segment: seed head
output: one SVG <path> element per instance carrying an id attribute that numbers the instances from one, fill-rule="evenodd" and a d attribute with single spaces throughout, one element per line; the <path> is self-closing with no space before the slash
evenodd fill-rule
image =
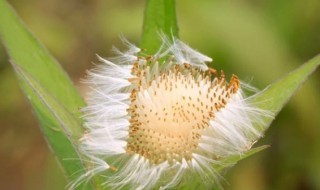
<path id="1" fill-rule="evenodd" d="M 135 46 L 124 40 L 124 42 L 128 47 L 128 51 L 122 52 L 116 49 L 118 56 L 109 60 L 101 58 L 102 64 L 90 72 L 88 81 L 92 89 L 88 99 L 88 106 L 84 108 L 87 132 L 83 137 L 81 149 L 94 163 L 91 169 L 76 182 L 83 180 L 88 176 L 99 175 L 98 173 L 104 172 L 105 186 L 114 189 L 126 188 L 131 189 L 166 189 L 181 186 L 191 179 L 198 183 L 200 187 L 208 188 L 218 181 L 219 175 L 212 167 L 213 164 L 219 164 L 219 159 L 228 156 L 241 154 L 249 149 L 255 140 L 262 135 L 254 128 L 262 123 L 261 117 L 265 112 L 250 104 L 250 99 L 243 96 L 242 85 L 237 76 L 233 74 L 228 81 L 223 71 L 218 71 L 207 66 L 205 62 L 211 61 L 211 58 L 201 54 L 177 39 L 173 39 L 172 43 L 163 36 L 163 45 L 156 55 L 145 55 Z M 76 187 L 76 183 L 70 187 Z"/>

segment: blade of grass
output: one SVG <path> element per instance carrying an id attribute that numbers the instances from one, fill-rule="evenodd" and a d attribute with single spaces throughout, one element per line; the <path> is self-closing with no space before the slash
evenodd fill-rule
<path id="1" fill-rule="evenodd" d="M 144 48 L 147 54 L 153 54 L 157 52 L 162 43 L 158 33 L 162 33 L 167 36 L 171 36 L 178 37 L 178 28 L 175 7 L 175 0 L 147 0 L 145 7 L 144 18 L 143 31 L 140 46 L 143 50 Z"/>
<path id="2" fill-rule="evenodd" d="M 79 109 L 85 105 L 82 98 L 63 69 L 44 47 L 28 30 L 5 0 L 0 0 L 0 37 L 12 61 L 27 72 L 45 88 L 53 96 L 71 113 L 79 117 L 81 114 Z M 74 138 L 78 138 L 82 133 L 82 126 L 70 126 L 71 134 Z"/>
<path id="3" fill-rule="evenodd" d="M 317 55 L 312 59 L 302 65 L 301 66 L 278 81 L 267 87 L 253 98 L 253 102 L 261 108 L 265 110 L 269 110 L 276 116 L 279 112 L 294 94 L 308 77 L 315 71 L 320 64 L 320 55 Z M 263 126 L 262 131 L 266 130 L 270 125 L 272 121 L 272 117 L 265 117 L 265 126 Z"/>
<path id="4" fill-rule="evenodd" d="M 81 124 L 77 118 L 65 109 L 65 107 L 58 102 L 54 97 L 50 95 L 48 91 L 41 86 L 35 79 L 17 65 L 13 63 L 12 64 L 17 74 L 19 81 L 33 108 L 39 120 L 42 127 L 42 131 L 46 136 L 50 146 L 64 170 L 67 177 L 69 181 L 74 181 L 81 175 L 85 173 L 85 169 L 84 165 L 81 160 L 81 156 L 78 154 L 76 142 L 70 136 L 72 135 L 70 130 L 70 126 L 74 126 L 81 127 Z M 89 185 L 85 185 L 86 189 L 93 189 L 93 187 Z M 77 189 L 82 189 L 84 185 L 80 185 Z"/>

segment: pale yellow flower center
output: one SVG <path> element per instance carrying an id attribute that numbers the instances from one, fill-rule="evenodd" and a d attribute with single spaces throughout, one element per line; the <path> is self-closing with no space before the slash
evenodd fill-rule
<path id="1" fill-rule="evenodd" d="M 150 160 L 153 164 L 158 164 L 168 160 L 170 164 L 174 161 L 181 162 L 182 159 L 188 160 L 192 160 L 192 154 L 197 150 L 198 144 L 205 129 L 210 126 L 209 122 L 214 119 L 216 112 L 225 107 L 232 95 L 238 91 L 239 85 L 239 81 L 237 77 L 233 75 L 228 85 L 226 83 L 223 72 L 220 77 L 212 76 L 213 68 L 205 72 L 193 68 L 189 65 L 172 67 L 147 82 L 143 74 L 147 68 L 142 69 L 139 71 L 135 70 L 138 77 L 136 89 L 131 92 L 131 104 L 128 110 L 130 117 L 129 137 L 126 150 L 130 154 L 136 153 Z"/>

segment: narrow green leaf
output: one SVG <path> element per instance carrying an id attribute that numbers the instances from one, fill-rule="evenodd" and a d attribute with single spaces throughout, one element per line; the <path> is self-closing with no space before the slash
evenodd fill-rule
<path id="1" fill-rule="evenodd" d="M 271 111 L 274 115 L 278 114 L 283 107 L 289 100 L 290 98 L 297 90 L 302 84 L 316 69 L 320 64 L 320 54 L 304 64 L 294 71 L 288 74 L 283 78 L 278 81 L 267 87 L 261 92 L 255 96 L 252 102 L 259 106 L 261 108 L 265 110 Z M 268 147 L 269 146 L 262 146 L 260 147 L 254 148 L 248 151 L 241 156 L 237 155 L 226 158 L 213 167 L 217 171 L 221 171 L 224 169 L 234 165 L 239 161 L 256 153 Z M 272 117 L 264 117 L 265 125 L 262 130 L 266 130 L 272 122 Z"/>
<path id="2" fill-rule="evenodd" d="M 214 168 L 214 171 L 220 174 L 220 175 L 224 173 L 223 171 L 231 167 L 237 163 L 237 162 L 242 160 L 269 147 L 270 146 L 265 145 L 255 148 L 254 148 L 240 155 L 235 155 L 224 158 L 221 158 L 217 163 L 212 165 L 212 168 Z M 180 185 L 177 189 L 181 190 L 200 189 L 207 189 L 209 188 L 205 185 L 196 181 L 192 181 L 192 179 L 189 183 L 185 184 L 180 184 Z M 212 186 L 210 189 L 215 190 L 221 190 L 220 182 L 218 182 Z M 213 180 L 217 180 L 215 179 L 210 179 Z"/>
<path id="3" fill-rule="evenodd" d="M 73 85 L 71 81 L 58 63 L 33 35 L 31 34 L 6 1 L 0 0 L 0 34 L 1 40 L 5 47 L 11 59 L 19 80 L 20 84 L 31 104 L 39 120 L 43 132 L 48 142 L 64 171 L 69 181 L 72 181 L 85 172 L 85 168 L 82 162 L 79 154 L 77 148 L 78 139 L 83 132 L 82 121 L 80 118 L 80 108 L 84 106 L 84 101 Z M 93 189 L 90 184 L 85 186 L 81 185 L 79 188 Z"/>
<path id="4" fill-rule="evenodd" d="M 20 83 L 24 91 L 32 105 L 36 114 L 39 119 L 43 132 L 46 136 L 49 143 L 59 162 L 63 168 L 68 179 L 70 181 L 76 180 L 78 176 L 85 172 L 85 167 L 81 160 L 81 156 L 78 154 L 76 142 L 70 136 L 72 135 L 70 129 L 71 126 L 76 127 L 81 127 L 81 123 L 79 121 L 75 116 L 65 109 L 65 107 L 58 102 L 54 97 L 49 94 L 50 93 L 30 75 L 17 65 L 13 63 L 13 66 L 17 74 Z M 88 189 L 94 189 L 89 185 L 84 186 Z M 84 185 L 80 185 L 78 189 L 82 189 Z"/>
<path id="5" fill-rule="evenodd" d="M 270 111 L 275 115 L 279 113 L 279 112 L 283 107 L 289 100 L 290 98 L 297 90 L 308 77 L 309 75 L 313 73 L 320 64 L 320 54 L 304 64 L 294 71 L 290 73 L 283 78 L 271 85 L 255 96 L 252 100 L 252 102 L 262 109 Z M 213 165 L 216 171 L 221 172 L 225 169 L 234 165 L 239 161 L 252 155 L 263 150 L 269 146 L 259 146 L 261 147 L 254 148 L 248 151 L 242 155 L 236 155 L 225 158 L 219 162 L 219 165 Z M 263 126 L 263 131 L 268 128 L 272 121 L 272 117 L 264 117 L 265 122 L 265 126 Z M 219 189 L 218 187 L 213 189 Z"/>
<path id="6" fill-rule="evenodd" d="M 320 55 L 318 55 L 301 66 L 278 81 L 267 87 L 261 92 L 254 97 L 253 102 L 258 105 L 262 109 L 271 111 L 275 115 L 277 115 L 284 105 L 288 102 L 290 98 L 299 88 L 302 84 L 309 76 L 311 74 L 315 71 L 320 64 Z M 265 121 L 266 124 L 262 130 L 266 130 L 272 122 L 272 118 L 266 116 Z"/>
<path id="7" fill-rule="evenodd" d="M 57 62 L 44 47 L 28 30 L 5 0 L 0 0 L 0 37 L 12 61 L 28 73 L 46 89 L 47 89 L 49 94 L 56 98 L 65 108 L 69 112 L 79 117 L 81 115 L 79 108 L 84 107 L 84 102 L 82 98 L 79 94 L 66 74 Z M 82 127 L 76 126 L 69 126 L 72 134 L 70 134 L 76 138 L 81 135 Z"/>
<path id="8" fill-rule="evenodd" d="M 255 154 L 269 147 L 268 145 L 264 145 L 259 147 L 253 148 L 246 152 L 241 155 L 235 155 L 225 158 L 222 161 L 221 159 L 218 165 L 214 165 L 213 168 L 215 168 L 216 171 L 220 173 L 223 173 L 223 171 L 233 166 L 238 162 Z M 218 183 L 211 189 L 214 190 L 221 190 L 221 188 Z"/>
<path id="9" fill-rule="evenodd" d="M 253 148 L 246 152 L 241 155 L 235 155 L 228 157 L 227 157 L 222 160 L 220 160 L 219 165 L 217 165 L 213 166 L 216 171 L 221 171 L 226 168 L 230 167 L 237 163 L 237 162 L 242 160 L 259 152 L 269 147 L 268 145 L 264 145 L 259 147 Z"/>
<path id="10" fill-rule="evenodd" d="M 317 68 L 320 64 L 320 54 L 304 64 L 294 71 L 290 73 L 283 78 L 269 86 L 261 92 L 255 96 L 252 102 L 262 109 L 270 111 L 275 115 L 279 113 L 279 112 L 287 102 L 288 102 L 290 98 L 297 90 L 302 84 Z M 216 171 L 221 171 L 235 164 L 239 161 L 252 155 L 268 147 L 269 146 L 260 146 L 260 147 L 252 149 L 240 156 L 238 155 L 228 157 L 223 160 L 217 165 L 213 166 Z M 262 130 L 266 130 L 272 122 L 272 117 L 265 117 L 265 125 Z"/>
<path id="11" fill-rule="evenodd" d="M 159 34 L 162 33 L 167 36 L 171 36 L 178 37 L 178 28 L 176 16 L 175 5 L 175 0 L 147 0 L 146 3 L 144 16 L 144 20 L 142 37 L 140 47 L 146 50 L 147 54 L 153 54 L 157 52 L 162 43 L 160 37 L 159 39 Z"/>

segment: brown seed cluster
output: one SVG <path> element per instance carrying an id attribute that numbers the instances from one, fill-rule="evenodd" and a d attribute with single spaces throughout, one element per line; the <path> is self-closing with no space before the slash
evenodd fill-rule
<path id="1" fill-rule="evenodd" d="M 150 67 L 139 68 L 137 63 L 132 72 L 138 77 L 130 80 L 136 87 L 131 91 L 131 104 L 128 110 L 130 117 L 129 137 L 126 149 L 129 154 L 136 153 L 148 159 L 154 164 L 158 164 L 168 160 L 170 164 L 174 161 L 182 162 L 182 159 L 188 160 L 192 160 L 192 153 L 197 151 L 198 144 L 201 137 L 206 128 L 210 126 L 209 122 L 215 118 L 215 113 L 224 108 L 233 94 L 237 93 L 240 84 L 237 76 L 233 75 L 227 85 L 223 71 L 218 77 L 217 71 L 213 69 L 202 71 L 187 64 L 172 66 L 160 74 L 150 76 Z"/>

